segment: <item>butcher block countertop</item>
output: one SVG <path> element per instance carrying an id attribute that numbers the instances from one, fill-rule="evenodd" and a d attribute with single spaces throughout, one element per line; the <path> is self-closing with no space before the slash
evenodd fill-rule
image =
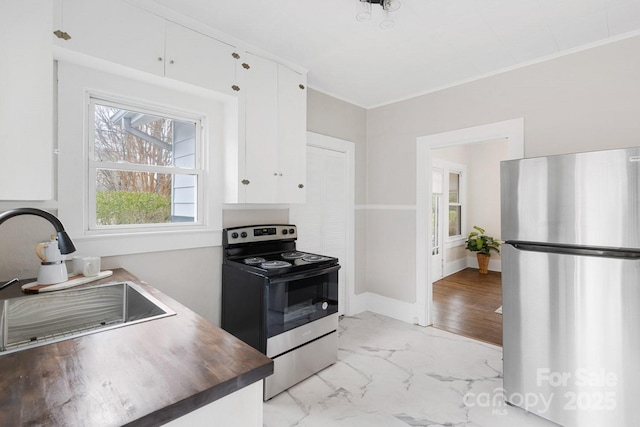
<path id="1" fill-rule="evenodd" d="M 157 426 L 177 418 L 266 377 L 273 373 L 273 363 L 270 359 L 157 290 L 121 269 L 116 269 L 113 276 L 83 286 L 126 281 L 134 282 L 175 311 L 176 315 L 109 330 L 0 356 L 0 426 Z M 25 280 L 0 291 L 0 300 L 23 295 L 19 287 L 29 281 Z"/>

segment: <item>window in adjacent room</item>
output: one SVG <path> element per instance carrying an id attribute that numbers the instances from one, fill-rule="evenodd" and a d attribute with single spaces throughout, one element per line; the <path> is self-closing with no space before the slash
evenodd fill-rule
<path id="1" fill-rule="evenodd" d="M 451 237 L 462 235 L 462 210 L 461 187 L 461 172 L 450 171 L 448 175 L 449 177 L 448 184 L 448 210 L 449 214 L 448 229 L 448 236 Z"/>
<path id="2" fill-rule="evenodd" d="M 179 115 L 120 103 L 109 100 L 90 97 L 89 121 L 89 229 L 138 228 L 182 226 L 202 224 L 201 191 L 203 176 L 201 153 L 201 119 L 183 117 Z"/>

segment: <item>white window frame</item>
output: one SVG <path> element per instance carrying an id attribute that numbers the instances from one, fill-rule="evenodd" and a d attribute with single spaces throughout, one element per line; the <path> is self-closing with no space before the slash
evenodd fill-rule
<path id="1" fill-rule="evenodd" d="M 89 91 L 87 95 L 89 112 L 87 116 L 88 170 L 87 195 L 88 233 L 112 233 L 115 229 L 124 232 L 142 232 L 151 230 L 155 231 L 162 228 L 173 229 L 188 229 L 203 225 L 202 202 L 204 197 L 203 184 L 204 170 L 202 166 L 202 136 L 203 130 L 202 117 L 190 116 L 184 116 L 183 113 L 155 108 L 131 103 L 107 96 L 95 94 Z M 193 169 L 188 169 L 176 167 L 156 166 L 137 164 L 105 162 L 96 161 L 94 153 L 95 143 L 95 121 L 94 117 L 96 104 L 106 105 L 128 110 L 185 121 L 196 123 L 196 134 L 195 153 L 196 163 Z M 188 223 L 130 224 L 102 226 L 96 225 L 96 173 L 97 169 L 107 169 L 127 171 L 136 171 L 183 175 L 196 175 L 196 221 Z"/>
<path id="2" fill-rule="evenodd" d="M 466 191 L 467 185 L 466 181 L 467 169 L 466 165 L 452 162 L 439 160 L 439 165 L 443 170 L 443 197 L 446 202 L 446 206 L 442 214 L 443 216 L 442 221 L 446 228 L 444 239 L 445 246 L 448 248 L 460 245 L 466 239 L 467 231 L 466 219 L 467 215 Z M 461 234 L 449 237 L 448 231 L 449 221 L 448 214 L 450 205 L 460 205 L 461 227 Z M 449 173 L 456 173 L 460 175 L 459 188 L 459 203 L 454 203 L 449 202 Z"/>
<path id="3" fill-rule="evenodd" d="M 111 256 L 217 246 L 221 246 L 222 224 L 223 139 L 233 134 L 234 118 L 229 116 L 229 112 L 237 111 L 237 100 L 214 92 L 128 69 L 102 61 L 85 63 L 82 58 L 78 60 L 62 60 L 57 64 L 58 82 L 58 215 L 77 246 L 77 255 Z M 91 201 L 89 195 L 89 107 L 89 96 L 120 101 L 122 105 L 147 107 L 152 111 L 166 111 L 171 116 L 201 119 L 201 180 L 198 184 L 200 216 L 197 223 L 156 224 L 132 227 L 121 227 L 99 230 L 89 228 L 89 208 Z"/>

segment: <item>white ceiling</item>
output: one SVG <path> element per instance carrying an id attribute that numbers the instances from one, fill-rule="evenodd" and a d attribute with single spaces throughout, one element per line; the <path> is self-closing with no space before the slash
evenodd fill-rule
<path id="1" fill-rule="evenodd" d="M 392 14 L 396 25 L 390 29 L 381 29 L 382 8 L 373 4 L 374 15 L 370 22 L 362 23 L 355 20 L 357 0 L 152 0 L 157 4 L 187 15 L 232 36 L 309 70 L 308 83 L 310 87 L 366 108 L 374 107 L 436 90 L 496 72 L 559 55 L 565 52 L 640 33 L 640 0 L 403 0 L 400 9 Z"/>

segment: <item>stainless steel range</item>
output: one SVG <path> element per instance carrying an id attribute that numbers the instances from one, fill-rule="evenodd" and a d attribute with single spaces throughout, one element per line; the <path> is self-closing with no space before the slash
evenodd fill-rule
<path id="1" fill-rule="evenodd" d="M 297 229 L 295 225 L 258 225 L 230 228 L 223 230 L 222 321 L 221 327 L 274 360 L 274 374 L 265 380 L 263 400 L 267 400 L 302 380 L 336 362 L 337 358 L 338 292 L 338 258 L 302 252 L 296 250 Z"/>

